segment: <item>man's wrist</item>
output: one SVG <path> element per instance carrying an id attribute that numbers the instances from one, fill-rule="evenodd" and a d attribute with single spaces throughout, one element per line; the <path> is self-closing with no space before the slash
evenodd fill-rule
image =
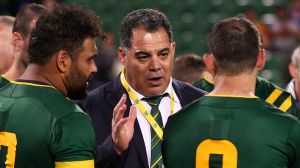
<path id="1" fill-rule="evenodd" d="M 117 147 L 117 146 L 114 142 L 113 140 L 113 147 L 116 153 L 120 156 L 122 155 L 123 151 Z"/>

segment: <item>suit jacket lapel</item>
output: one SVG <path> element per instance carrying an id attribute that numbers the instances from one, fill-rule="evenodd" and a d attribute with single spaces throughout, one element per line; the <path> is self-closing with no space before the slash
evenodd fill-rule
<path id="1" fill-rule="evenodd" d="M 172 86 L 179 100 L 182 107 L 183 107 L 188 104 L 187 103 L 185 100 L 187 99 L 184 99 L 182 93 L 184 92 L 181 91 L 181 87 L 177 84 L 175 79 L 173 79 L 172 82 Z"/>
<path id="2" fill-rule="evenodd" d="M 148 162 L 145 146 L 144 139 L 143 139 L 139 124 L 137 120 L 136 121 L 134 127 L 135 127 L 135 131 L 133 137 L 133 145 L 134 145 L 136 150 L 137 150 L 138 155 L 142 161 L 143 165 L 143 167 L 148 168 L 149 166 L 148 167 Z"/>

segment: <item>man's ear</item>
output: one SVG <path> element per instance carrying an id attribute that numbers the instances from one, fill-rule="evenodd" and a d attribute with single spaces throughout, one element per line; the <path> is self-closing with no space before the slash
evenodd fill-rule
<path id="1" fill-rule="evenodd" d="M 120 47 L 118 49 L 118 57 L 120 62 L 125 66 L 126 58 L 126 50 L 124 48 Z"/>
<path id="2" fill-rule="evenodd" d="M 211 76 L 215 76 L 216 70 L 216 64 L 215 59 L 213 55 L 208 53 L 205 53 L 203 56 L 203 60 L 206 68 L 209 73 L 213 75 Z"/>
<path id="3" fill-rule="evenodd" d="M 298 72 L 297 67 L 295 64 L 290 63 L 288 69 L 289 67 L 289 73 L 293 79 L 294 78 L 295 78 L 297 74 L 297 70 Z"/>
<path id="4" fill-rule="evenodd" d="M 258 69 L 261 70 L 264 68 L 265 64 L 266 54 L 265 49 L 260 49 L 257 61 L 257 65 L 256 63 Z"/>
<path id="5" fill-rule="evenodd" d="M 61 51 L 57 52 L 56 59 L 56 64 L 58 69 L 61 73 L 65 73 L 65 72 L 69 71 L 72 63 L 72 60 L 70 56 L 67 51 L 63 50 L 59 50 Z"/>
<path id="6" fill-rule="evenodd" d="M 24 40 L 21 34 L 17 32 L 13 32 L 12 39 L 12 43 L 14 47 L 15 48 L 19 50 L 22 50 L 24 46 Z"/>
<path id="7" fill-rule="evenodd" d="M 171 51 L 173 55 L 173 59 L 174 58 L 176 49 L 176 44 L 177 43 L 173 42 L 171 44 Z"/>

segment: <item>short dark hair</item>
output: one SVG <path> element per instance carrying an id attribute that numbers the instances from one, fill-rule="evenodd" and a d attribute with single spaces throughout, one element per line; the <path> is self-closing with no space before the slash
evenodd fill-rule
<path id="1" fill-rule="evenodd" d="M 73 5 L 58 5 L 49 13 L 40 17 L 36 24 L 36 27 L 32 30 L 29 46 L 29 62 L 39 64 L 41 65 L 47 63 L 51 57 L 57 52 L 61 50 L 65 50 L 71 55 L 72 61 L 77 60 L 77 53 L 82 50 L 83 41 L 88 37 L 97 38 L 103 39 L 104 37 L 102 29 L 102 25 L 99 17 L 98 17 L 91 11 L 85 8 Z"/>
<path id="2" fill-rule="evenodd" d="M 242 18 L 232 17 L 234 18 L 225 19 L 220 21 L 214 25 L 211 31 L 208 36 L 208 46 L 210 51 L 214 56 L 216 60 L 217 64 L 217 73 L 221 73 L 226 74 L 235 75 L 251 70 L 255 67 L 261 45 L 262 45 L 260 32 L 258 30 L 255 25 L 246 19 Z"/>
<path id="3" fill-rule="evenodd" d="M 173 39 L 172 27 L 166 15 L 159 11 L 152 9 L 140 9 L 130 13 L 126 16 L 124 18 L 122 22 L 120 33 L 120 42 L 122 47 L 130 48 L 131 46 L 132 31 L 136 28 L 141 26 L 144 27 L 147 32 L 153 32 L 157 30 L 162 27 L 163 27 L 166 32 L 167 32 L 170 42 L 174 40 Z"/>
<path id="4" fill-rule="evenodd" d="M 173 74 L 171 75 L 176 79 L 185 82 L 192 83 L 201 78 L 204 71 L 205 71 L 205 67 L 203 59 L 199 56 L 193 53 L 190 53 L 182 55 L 176 57 L 174 64 Z"/>
<path id="5" fill-rule="evenodd" d="M 32 21 L 32 20 L 37 19 L 42 15 L 48 12 L 49 10 L 45 7 L 42 5 L 34 3 L 32 3 L 27 5 L 18 12 L 16 16 L 15 21 L 12 32 L 19 32 L 23 38 L 27 37 L 30 33 L 30 25 Z"/>

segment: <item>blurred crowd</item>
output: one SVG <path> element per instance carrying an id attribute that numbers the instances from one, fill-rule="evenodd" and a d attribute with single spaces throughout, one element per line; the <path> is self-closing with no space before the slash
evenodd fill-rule
<path id="1" fill-rule="evenodd" d="M 272 167 L 298 167 L 300 151 L 300 122 L 300 69 L 300 0 L 291 0 L 290 6 L 278 6 L 273 14 L 264 19 L 257 14 L 255 8 L 248 7 L 243 13 L 230 18 L 217 21 L 207 35 L 207 52 L 199 54 L 194 53 L 176 54 L 177 43 L 173 38 L 172 26 L 166 15 L 161 10 L 145 8 L 132 11 L 125 16 L 120 27 L 120 45 L 116 42 L 118 38 L 111 30 L 102 29 L 101 19 L 93 11 L 74 5 L 54 5 L 62 1 L 50 0 L 42 0 L 40 4 L 23 1 L 18 2 L 18 12 L 14 16 L 0 15 L 0 122 L 0 144 L 8 147 L 6 166 L 13 167 L 16 159 L 16 167 L 48 164 L 53 167 L 112 167 L 135 168 L 188 167 L 201 167 L 211 162 L 222 165 L 227 163 L 220 162 L 218 157 L 214 160 L 215 151 L 222 151 L 219 155 L 239 157 L 231 160 L 236 165 L 227 167 L 248 167 L 246 165 Z M 279 58 L 280 67 L 284 67 L 290 77 L 283 88 L 268 80 L 262 73 L 270 56 Z M 36 159 L 39 154 L 44 154 L 46 159 Z M 224 144 L 228 149 L 229 153 L 222 153 Z M 15 152 L 18 138 L 18 156 Z M 270 157 L 264 153 L 271 153 Z"/>
<path id="2" fill-rule="evenodd" d="M 300 39 L 300 0 L 291 0 L 289 5 L 276 6 L 274 13 L 263 16 L 258 13 L 255 8 L 250 6 L 246 7 L 242 14 L 237 14 L 237 16 L 245 17 L 255 24 L 261 33 L 263 38 L 263 42 L 262 46 L 267 50 L 267 57 L 271 57 L 280 60 L 280 66 L 277 66 L 274 73 L 282 79 L 284 83 L 282 81 L 274 82 L 282 86 L 288 82 L 291 78 L 288 74 L 288 66 L 293 50 L 298 46 Z M 118 60 L 117 56 L 118 42 L 115 40 L 119 38 L 113 32 L 107 29 L 106 36 L 106 40 L 100 43 L 99 55 L 96 59 L 96 64 L 98 68 L 98 72 L 92 78 L 89 90 L 91 90 L 111 80 L 122 70 L 123 66 Z M 22 0 L 20 1 L 9 1 L 8 4 L 12 16 L 3 16 L 0 23 L 0 31 L 1 35 L 0 42 L 2 47 L 0 49 L 3 54 L 0 59 L 0 73 L 2 74 L 7 71 L 10 65 L 12 65 L 14 56 L 6 56 L 12 53 L 13 48 L 7 44 L 12 42 L 10 34 L 12 28 L 13 16 L 27 4 L 34 2 L 42 4 L 49 9 L 53 8 L 55 4 L 64 2 L 61 0 Z M 272 75 L 265 73 L 260 74 L 268 79 L 272 79 Z M 203 53 L 199 53 L 201 58 Z M 180 57 L 178 54 L 176 57 Z"/>

